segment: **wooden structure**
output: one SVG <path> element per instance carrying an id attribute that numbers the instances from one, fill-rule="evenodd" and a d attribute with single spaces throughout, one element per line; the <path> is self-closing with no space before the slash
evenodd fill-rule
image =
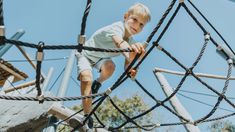
<path id="1" fill-rule="evenodd" d="M 28 75 L 23 72 L 22 72 L 17 69 L 12 65 L 8 62 L 3 60 L 4 59 L 0 59 L 0 86 L 3 86 L 8 78 L 11 76 L 14 76 L 13 82 L 15 82 L 26 79 L 27 77 L 28 79 Z"/>

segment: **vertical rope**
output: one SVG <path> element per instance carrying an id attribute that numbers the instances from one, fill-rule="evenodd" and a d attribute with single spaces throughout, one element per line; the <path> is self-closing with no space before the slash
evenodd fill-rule
<path id="1" fill-rule="evenodd" d="M 227 90 L 229 84 L 229 80 L 231 76 L 233 64 L 232 63 L 232 59 L 231 62 L 229 62 L 229 66 L 226 80 L 224 86 L 224 87 L 221 93 L 218 98 L 218 99 L 214 107 L 210 112 L 211 113 L 209 113 L 205 116 L 200 119 L 199 118 L 196 122 L 195 120 L 195 124 L 197 124 L 205 120 L 214 114 L 220 104 L 224 97 Z M 231 60 L 227 60 L 229 61 Z"/>
<path id="2" fill-rule="evenodd" d="M 84 12 L 82 20 L 81 27 L 80 35 L 78 37 L 78 41 L 77 39 L 78 43 L 78 47 L 77 51 L 80 52 L 82 52 L 82 48 L 84 43 L 85 43 L 86 37 L 85 39 L 85 34 L 86 24 L 87 18 L 89 14 L 91 6 L 91 2 L 93 2 L 91 0 L 87 0 L 87 3 L 86 8 Z"/>
<path id="3" fill-rule="evenodd" d="M 37 97 L 39 101 L 39 103 L 43 103 L 44 99 L 43 94 L 42 96 L 42 92 L 40 86 L 41 70 L 41 66 L 43 58 L 43 48 L 44 44 L 43 42 L 39 42 L 38 46 L 38 50 L 36 58 L 37 59 L 36 74 L 36 87 L 38 94 L 37 92 Z"/>
<path id="4" fill-rule="evenodd" d="M 3 16 L 3 0 L 0 0 L 0 44 L 5 44 L 5 30 Z"/>
<path id="5" fill-rule="evenodd" d="M 3 13 L 3 0 L 0 0 L 0 26 L 4 26 Z"/>
<path id="6" fill-rule="evenodd" d="M 87 3 L 86 8 L 83 15 L 81 26 L 81 30 L 80 35 L 84 35 L 85 34 L 86 22 L 88 16 L 90 11 L 91 5 L 92 0 L 91 2 L 91 0 L 87 0 Z"/>

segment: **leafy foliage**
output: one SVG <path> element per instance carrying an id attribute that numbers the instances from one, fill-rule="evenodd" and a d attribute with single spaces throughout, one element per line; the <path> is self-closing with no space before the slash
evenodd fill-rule
<path id="1" fill-rule="evenodd" d="M 125 117 L 113 106 L 109 100 L 110 99 L 106 99 L 102 104 L 97 110 L 96 112 L 95 112 L 99 119 L 106 125 L 110 127 L 116 127 L 127 121 L 126 120 Z M 120 99 L 116 96 L 113 97 L 112 100 L 125 114 L 130 117 L 133 117 L 141 113 L 145 112 L 148 108 L 148 107 L 144 102 L 140 96 L 136 95 L 135 95 L 130 98 L 123 100 Z M 145 125 L 150 123 L 152 118 L 151 115 L 151 113 L 148 114 L 137 119 L 135 121 L 141 125 Z M 76 106 L 72 108 L 75 110 L 80 110 L 81 108 L 81 106 Z M 130 126 L 133 124 L 129 123 L 125 126 Z"/>
<path id="2" fill-rule="evenodd" d="M 211 124 L 212 125 L 208 128 L 212 131 L 210 132 L 235 132 L 235 125 L 233 124 L 231 124 L 233 123 L 227 120 L 225 121 L 218 120 L 220 121 L 217 121 Z"/>

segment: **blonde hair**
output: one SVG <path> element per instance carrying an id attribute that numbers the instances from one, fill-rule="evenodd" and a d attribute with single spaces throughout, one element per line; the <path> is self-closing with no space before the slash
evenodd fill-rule
<path id="1" fill-rule="evenodd" d="M 140 3 L 137 3 L 133 5 L 128 9 L 127 13 L 130 14 L 134 14 L 142 16 L 143 18 L 147 20 L 148 23 L 151 19 L 150 11 L 147 6 L 144 5 Z"/>

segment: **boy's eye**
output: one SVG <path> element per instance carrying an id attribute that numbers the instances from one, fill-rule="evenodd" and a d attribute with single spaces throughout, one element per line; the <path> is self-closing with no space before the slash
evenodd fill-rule
<path id="1" fill-rule="evenodd" d="M 137 19 L 136 18 L 132 18 L 134 22 L 135 21 L 136 23 Z"/>

